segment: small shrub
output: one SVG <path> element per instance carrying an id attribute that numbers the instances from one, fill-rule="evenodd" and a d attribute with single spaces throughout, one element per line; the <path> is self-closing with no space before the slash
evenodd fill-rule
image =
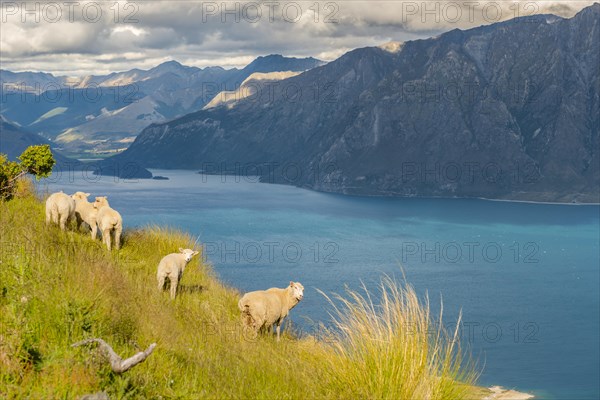
<path id="1" fill-rule="evenodd" d="M 0 200 L 8 200 L 12 198 L 16 189 L 17 189 L 20 178 L 28 174 L 35 176 L 38 180 L 49 176 L 56 162 L 53 156 L 49 145 L 35 145 L 29 147 L 18 157 L 20 162 L 9 161 L 6 155 L 0 153 Z"/>

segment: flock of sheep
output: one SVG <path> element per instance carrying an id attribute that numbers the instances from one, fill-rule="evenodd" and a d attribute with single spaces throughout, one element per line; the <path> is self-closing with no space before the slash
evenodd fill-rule
<path id="1" fill-rule="evenodd" d="M 120 248 L 120 239 L 122 231 L 122 217 L 117 211 L 111 208 L 106 197 L 96 197 L 95 203 L 89 203 L 87 199 L 90 193 L 77 192 L 71 196 L 69 196 L 61 191 L 53 194 L 49 196 L 46 202 L 46 225 L 52 222 L 59 225 L 62 231 L 66 230 L 67 224 L 74 218 L 76 218 L 78 230 L 84 221 L 91 229 L 92 239 L 95 240 L 98 226 L 102 234 L 102 239 L 110 251 L 112 246 L 111 240 L 111 236 L 117 250 Z"/>
<path id="2" fill-rule="evenodd" d="M 77 192 L 71 196 L 61 192 L 51 194 L 46 201 L 46 224 L 55 223 L 64 231 L 71 220 L 75 219 L 79 230 L 83 222 L 91 228 L 91 238 L 95 240 L 99 229 L 109 252 L 114 244 L 115 249 L 120 250 L 123 223 L 120 213 L 109 206 L 107 196 L 96 197 L 92 204 L 87 200 L 91 193 Z M 292 282 L 284 289 L 274 288 L 246 293 L 239 301 L 238 306 L 241 312 L 242 321 L 245 329 L 251 330 L 254 334 L 271 329 L 276 325 L 277 340 L 280 341 L 280 328 L 283 321 L 289 312 L 293 308 L 302 300 L 304 287 L 298 282 Z M 157 277 L 159 291 L 163 292 L 166 279 L 170 281 L 170 298 L 175 300 L 178 284 L 181 279 L 186 266 L 198 252 L 190 249 L 179 248 L 179 252 L 169 254 L 162 258 L 158 266 Z"/>

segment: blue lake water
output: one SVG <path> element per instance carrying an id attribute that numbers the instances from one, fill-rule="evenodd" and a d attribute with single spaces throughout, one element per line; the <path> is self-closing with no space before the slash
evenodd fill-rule
<path id="1" fill-rule="evenodd" d="M 83 176 L 82 172 L 58 174 L 40 184 L 41 190 L 73 192 L 79 190 L 108 196 L 112 207 L 120 211 L 128 227 L 165 223 L 200 236 L 208 259 L 223 281 L 243 291 L 285 286 L 291 280 L 303 282 L 306 297 L 291 314 L 294 324 L 309 332 L 313 326 L 311 321 L 328 321 L 326 302 L 316 289 L 329 293 L 342 293 L 346 284 L 356 290 L 362 280 L 371 289 L 385 273 L 401 278 L 401 265 L 408 281 L 423 295 L 428 291 L 433 309 L 443 297 L 445 320 L 452 321 L 463 311 L 462 344 L 468 346 L 483 369 L 480 384 L 499 385 L 533 393 L 547 399 L 596 399 L 600 397 L 599 379 L 600 287 L 600 207 L 501 202 L 467 199 L 401 199 L 354 197 L 320 193 L 293 187 L 258 183 L 252 178 L 199 175 L 190 171 L 152 171 L 170 177 L 168 181 L 147 180 L 127 181 L 111 177 Z"/>

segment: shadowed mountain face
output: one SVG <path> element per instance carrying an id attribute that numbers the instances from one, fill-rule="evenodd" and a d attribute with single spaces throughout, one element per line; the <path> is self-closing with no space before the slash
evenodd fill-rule
<path id="1" fill-rule="evenodd" d="M 9 160 L 14 161 L 24 152 L 27 147 L 34 145 L 49 144 L 47 140 L 34 133 L 28 132 L 1 117 L 0 118 L 0 153 L 7 155 Z M 68 158 L 57 152 L 53 151 L 54 157 L 58 164 L 64 164 L 75 165 L 77 162 Z"/>
<path id="2" fill-rule="evenodd" d="M 351 51 L 335 61 L 280 82 L 236 103 L 234 107 L 218 107 L 191 114 L 164 124 L 153 124 L 142 132 L 128 150 L 114 159 L 120 162 L 133 162 L 143 167 L 201 169 L 211 172 L 259 174 L 264 181 L 293 184 L 320 190 L 352 194 L 422 196 L 467 196 L 547 201 L 598 202 L 599 170 L 600 79 L 599 75 L 600 5 L 595 3 L 569 20 L 546 14 L 518 19 L 466 31 L 454 30 L 435 38 L 379 48 L 367 48 Z"/>
<path id="3" fill-rule="evenodd" d="M 129 146 L 139 132 L 153 122 L 162 122 L 200 109 L 221 91 L 238 89 L 240 83 L 254 72 L 303 71 L 322 64 L 322 62 L 313 58 L 287 58 L 277 54 L 258 58 L 243 69 L 224 69 L 220 67 L 199 68 L 185 66 L 175 61 L 166 62 L 147 71 L 138 69 L 101 76 L 89 76 L 79 80 L 42 73 L 0 71 L 0 81 L 3 90 L 1 114 L 31 131 L 52 140 L 56 146 L 72 154 L 92 153 L 92 157 L 121 150 Z"/>

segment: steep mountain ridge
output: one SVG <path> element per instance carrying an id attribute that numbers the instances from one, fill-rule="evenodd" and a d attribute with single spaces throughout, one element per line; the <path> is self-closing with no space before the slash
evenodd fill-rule
<path id="1" fill-rule="evenodd" d="M 163 124 L 153 124 L 143 131 L 127 151 L 114 158 L 114 162 L 133 162 L 145 168 L 184 168 L 207 169 L 207 164 L 232 173 L 239 164 L 260 173 L 264 181 L 293 184 L 320 190 L 352 194 L 505 198 L 526 200 L 598 202 L 600 179 L 598 151 L 600 90 L 599 60 L 600 38 L 600 4 L 595 3 L 568 20 L 547 14 L 522 18 L 463 31 L 457 29 L 431 39 L 406 42 L 389 51 L 384 48 L 365 48 L 352 51 L 332 62 L 279 82 L 271 95 L 238 101 L 233 108 L 219 107 L 194 113 Z M 301 89 L 301 96 L 290 96 L 290 88 Z M 290 177 L 289 164 L 302 173 Z"/>

